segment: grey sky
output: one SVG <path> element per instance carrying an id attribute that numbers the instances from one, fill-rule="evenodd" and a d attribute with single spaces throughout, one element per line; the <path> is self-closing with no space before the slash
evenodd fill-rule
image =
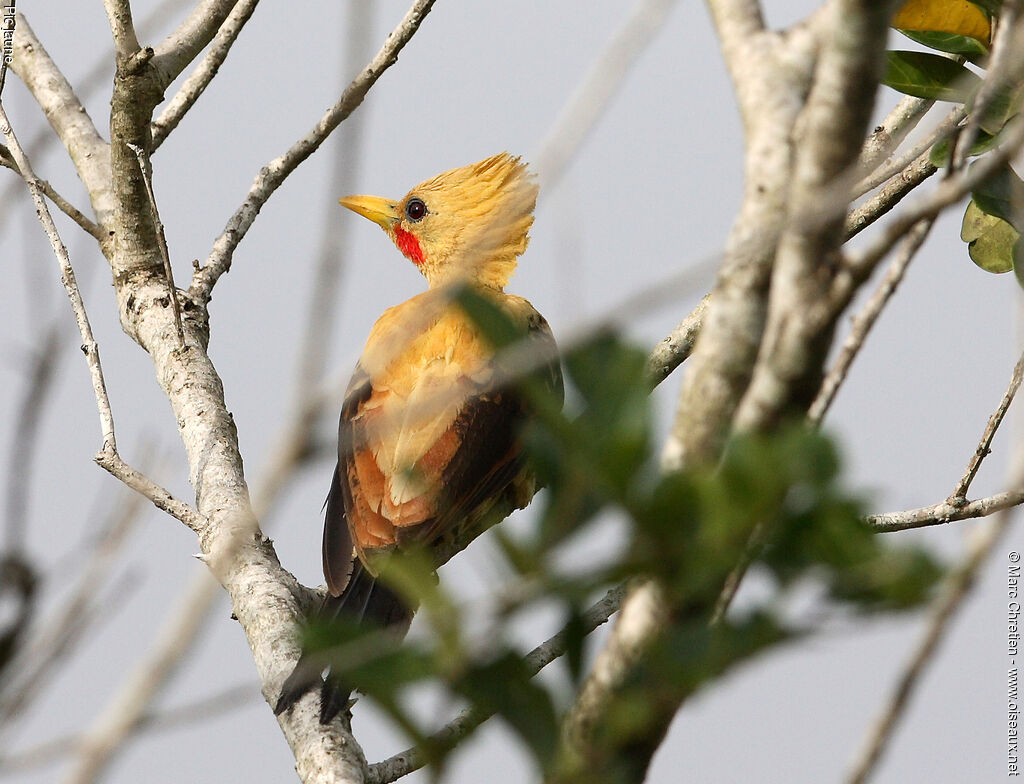
<path id="1" fill-rule="evenodd" d="M 424 178 L 505 149 L 530 159 L 594 58 L 617 28 L 632 4 L 583 2 L 463 3 L 440 0 L 420 31 L 358 110 L 364 122 L 363 154 L 345 186 L 330 181 L 331 157 L 346 125 L 274 195 L 239 248 L 211 303 L 212 349 L 236 423 L 250 483 L 259 474 L 290 401 L 303 313 L 323 230 L 344 234 L 346 251 L 338 326 L 330 341 L 330 376 L 349 371 L 377 314 L 422 289 L 424 281 L 373 225 L 343 211 L 335 200 L 348 191 L 398 197 Z M 555 189 L 542 190 L 531 246 L 508 290 L 528 297 L 561 335 L 721 247 L 739 201 L 741 132 L 733 98 L 703 4 L 681 1 Z M 853 485 L 869 491 L 879 512 L 936 503 L 950 493 L 1009 377 L 1016 355 L 1015 281 L 982 273 L 968 261 L 955 210 L 938 223 L 840 395 L 826 425 L 841 436 Z M 898 619 L 836 630 L 757 660 L 694 699 L 680 714 L 651 771 L 650 782 L 838 781 L 918 635 L 921 620 Z M 297 3 L 260 6 L 211 87 L 154 158 L 155 186 L 179 285 L 188 278 L 192 258 L 203 258 L 261 167 L 309 129 L 354 74 L 338 74 L 346 39 L 342 3 Z M 90 459 L 100 445 L 94 403 L 53 258 L 22 193 L 17 203 L 0 203 L 5 294 L 0 337 L 1 442 L 7 450 L 34 332 L 56 314 L 66 328 L 67 348 L 44 427 L 30 494 L 29 553 L 49 568 L 46 602 L 61 598 L 60 580 L 97 524 L 89 514 L 120 489 Z M 1005 772 L 1005 553 L 1024 544 L 1014 528 L 927 675 L 876 781 L 994 781 Z M 119 571 L 130 579 L 9 746 L 22 748 L 87 726 L 152 639 L 183 585 L 206 568 L 193 558 L 195 537 L 177 522 L 152 510 L 138 524 Z M 266 704 L 258 700 L 214 720 L 136 738 L 115 763 L 109 781 L 293 781 L 292 757 Z M 158 442 L 164 461 L 151 473 L 176 494 L 191 499 L 180 443 L 147 356 L 120 331 L 104 261 L 90 239 L 61 221 L 101 349 L 122 450 L 133 460 L 146 442 Z M 21 1 L 38 36 L 74 85 L 111 49 L 101 3 Z M 222 599 L 212 625 L 158 704 L 173 707 L 257 677 L 242 634 Z M 324 460 L 304 472 L 267 524 L 283 563 L 305 584 L 320 584 L 320 510 L 333 464 Z M 532 773 L 509 734 L 493 721 L 454 758 L 450 781 L 529 781 Z M 494 576 L 487 541 L 480 541 L 443 570 L 444 578 L 468 599 Z M 648 348 L 672 328 L 706 290 L 707 280 L 672 306 L 629 323 L 628 335 Z M 353 726 L 372 762 L 407 746 L 362 702 Z M 85 196 L 62 149 L 51 147 L 33 156 L 36 171 L 81 206 Z M 3 98 L 23 143 L 42 125 L 43 117 L 11 74 Z M 891 539 L 925 540 L 952 557 L 976 521 Z M 1001 432 L 973 494 L 1000 490 L 1009 437 Z M 406 10 L 406 0 L 373 3 L 373 51 Z M 812 3 L 768 3 L 772 23 L 789 23 Z M 108 111 L 109 78 L 84 101 L 98 124 Z M 550 635 L 553 618 L 522 628 L 524 648 Z M 678 373 L 655 396 L 664 413 L 670 411 L 679 382 Z M 64 764 L 15 778 L 26 783 L 52 781 Z M 323 438 L 332 438 L 336 411 L 323 420 Z M 138 21 L 156 2 L 134 2 Z M 883 108 L 897 97 L 883 90 Z"/>

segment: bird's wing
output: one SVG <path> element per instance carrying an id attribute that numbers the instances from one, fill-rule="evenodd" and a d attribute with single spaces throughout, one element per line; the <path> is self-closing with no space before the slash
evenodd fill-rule
<path id="1" fill-rule="evenodd" d="M 418 535 L 430 543 L 451 537 L 464 546 L 487 525 L 486 513 L 503 497 L 512 504 L 503 513 L 526 506 L 532 498 L 535 488 L 532 472 L 525 470 L 520 430 L 530 411 L 530 404 L 521 392 L 521 382 L 528 377 L 537 381 L 561 405 L 564 394 L 561 369 L 557 346 L 546 320 L 523 298 L 506 295 L 501 302 L 508 315 L 523 328 L 526 336 L 507 353 L 500 353 L 490 360 L 494 381 L 467 399 L 451 429 L 459 434 L 459 446 L 444 469 L 441 486 L 443 490 L 434 519 Z"/>
<path id="2" fill-rule="evenodd" d="M 354 452 L 354 436 L 351 423 L 353 415 L 370 396 L 372 389 L 369 377 L 361 365 L 357 365 L 349 384 L 340 416 L 338 447 L 338 461 L 326 503 L 326 508 L 323 541 L 323 568 L 328 588 L 333 596 L 338 597 L 348 584 L 353 568 L 353 543 L 348 524 L 346 510 L 352 505 L 352 495 L 347 476 Z"/>
<path id="3" fill-rule="evenodd" d="M 329 501 L 324 553 L 325 570 L 332 592 L 343 588 L 351 567 L 351 546 L 364 561 L 367 553 L 415 540 L 431 544 L 444 537 L 455 536 L 502 496 L 523 472 L 518 430 L 524 415 L 524 402 L 511 383 L 494 388 L 495 370 L 492 353 L 462 311 L 450 306 L 409 340 L 408 336 L 397 356 L 381 356 L 380 345 L 395 345 L 392 325 L 409 312 L 422 315 L 424 303 L 414 300 L 387 313 L 375 326 L 345 402 L 339 434 L 339 465 Z M 548 326 L 524 300 L 527 327 L 543 353 L 541 375 L 561 388 L 558 361 Z M 529 493 L 515 505 L 526 505 Z"/>

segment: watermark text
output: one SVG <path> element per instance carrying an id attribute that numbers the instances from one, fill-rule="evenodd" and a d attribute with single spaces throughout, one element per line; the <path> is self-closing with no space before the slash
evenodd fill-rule
<path id="1" fill-rule="evenodd" d="M 15 0 L 2 0 L 2 15 L 0 15 L 0 38 L 3 63 L 10 66 L 13 62 L 13 41 L 16 22 L 16 4 Z"/>
<path id="2" fill-rule="evenodd" d="M 1021 554 L 1012 550 L 1008 555 L 1007 590 L 1007 636 L 1006 640 L 1009 663 L 1007 682 L 1007 775 L 1015 777 L 1020 775 L 1019 749 L 1020 741 L 1020 708 L 1018 680 L 1019 676 L 1016 661 L 1019 651 L 1021 636 L 1020 632 L 1022 608 L 1020 592 L 1021 572 Z"/>

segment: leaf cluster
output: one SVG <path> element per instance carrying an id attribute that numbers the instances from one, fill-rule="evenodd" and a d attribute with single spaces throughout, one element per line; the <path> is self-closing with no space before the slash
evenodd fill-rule
<path id="1" fill-rule="evenodd" d="M 969 114 L 974 113 L 989 55 L 992 21 L 997 19 L 1002 3 L 997 0 L 908 0 L 894 18 L 893 25 L 909 38 L 935 51 L 889 51 L 882 83 L 908 95 L 962 104 Z M 1024 185 L 1008 163 L 1003 170 L 975 189 L 962 221 L 961 239 L 968 244 L 969 257 L 982 269 L 996 274 L 1014 270 L 1024 286 L 1024 246 L 1020 244 L 1021 201 Z M 1024 103 L 1024 81 L 1013 79 L 997 85 L 993 95 L 988 96 L 977 118 L 978 132 L 967 153 L 967 157 L 977 157 L 996 149 L 1021 122 L 1020 112 Z M 936 166 L 949 166 L 953 155 L 953 140 L 943 139 L 933 147 L 929 157 Z M 968 67 L 968 63 L 981 71 L 982 75 Z"/>
<path id="2" fill-rule="evenodd" d="M 664 473 L 656 460 L 644 353 L 604 331 L 564 355 L 569 400 L 565 410 L 529 372 L 519 381 L 536 414 L 522 438 L 537 475 L 548 490 L 536 499 L 541 511 L 525 533 L 493 532 L 513 584 L 486 634 L 467 635 L 461 605 L 435 577 L 429 553 L 410 552 L 382 563 L 381 577 L 421 606 L 427 632 L 403 644 L 387 632 L 335 624 L 310 630 L 306 645 L 324 652 L 334 672 L 386 710 L 440 772 L 450 743 L 433 742 L 401 697 L 411 685 L 432 681 L 481 716 L 499 714 L 531 753 L 542 771 L 555 765 L 565 695 L 576 693 L 584 675 L 590 644 L 584 610 L 599 592 L 627 580 L 656 578 L 665 589 L 667 627 L 633 680 L 609 710 L 600 730 L 620 738 L 639 737 L 658 708 L 708 684 L 731 667 L 779 643 L 810 632 L 811 627 L 786 616 L 785 606 L 796 590 L 819 586 L 822 613 L 862 614 L 913 607 L 924 600 L 941 570 L 921 551 L 887 546 L 862 523 L 862 503 L 842 486 L 839 455 L 832 440 L 797 423 L 773 434 L 735 437 L 720 464 Z M 512 618 L 555 605 L 564 619 L 564 665 L 540 684 L 507 630 Z M 764 544 L 751 557 L 772 588 L 713 626 L 708 624 L 722 585 L 754 538 Z M 459 299 L 495 343 L 514 351 L 520 345 L 509 321 L 485 300 L 468 291 Z M 575 542 L 601 535 L 610 516 L 626 531 L 620 547 L 608 559 L 567 566 Z"/>

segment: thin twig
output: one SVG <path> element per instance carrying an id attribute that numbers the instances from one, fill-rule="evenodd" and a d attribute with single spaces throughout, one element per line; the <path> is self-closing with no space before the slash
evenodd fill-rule
<path id="1" fill-rule="evenodd" d="M 648 358 L 646 371 L 653 387 L 658 385 L 672 373 L 691 353 L 701 330 L 711 295 L 705 295 L 691 313 L 667 336 L 655 346 Z"/>
<path id="2" fill-rule="evenodd" d="M 922 219 L 937 216 L 940 212 L 958 201 L 975 187 L 1006 165 L 1016 154 L 1024 141 L 1024 122 L 1009 133 L 1004 143 L 998 148 L 987 154 L 968 170 L 958 172 L 943 180 L 935 190 L 915 204 L 910 205 L 888 222 L 877 238 L 865 248 L 855 254 L 848 254 L 844 260 L 845 275 L 836 276 L 832 294 L 840 299 L 849 297 L 862 280 L 866 279 L 877 264 L 912 226 Z"/>
<path id="3" fill-rule="evenodd" d="M 24 16 L 20 13 L 16 16 L 18 33 L 14 40 L 14 62 L 12 67 L 43 111 L 49 124 L 67 151 L 89 195 L 97 223 L 103 227 L 112 214 L 114 207 L 110 171 L 110 147 L 101 136 L 69 82 L 35 35 Z"/>
<path id="4" fill-rule="evenodd" d="M 567 102 L 534 156 L 534 163 L 542 184 L 542 193 L 549 194 L 563 175 L 570 161 L 596 123 L 606 112 L 610 103 L 626 79 L 637 59 L 645 52 L 656 35 L 663 29 L 669 13 L 675 5 L 675 0 L 638 0 L 632 11 L 590 67 L 584 79 Z"/>
<path id="5" fill-rule="evenodd" d="M 984 517 L 1014 506 L 1024 503 L 1024 489 L 1017 489 L 996 494 L 959 505 L 950 504 L 947 500 L 931 506 L 898 512 L 872 515 L 865 518 L 867 523 L 880 533 L 885 533 L 941 525 L 951 522 Z"/>
<path id="6" fill-rule="evenodd" d="M 221 276 L 230 269 L 233 253 L 251 226 L 261 208 L 294 169 L 314 152 L 334 129 L 358 107 L 369 90 L 386 70 L 397 61 L 398 55 L 415 33 L 436 0 L 416 0 L 398 25 L 391 33 L 378 53 L 345 90 L 336 104 L 330 108 L 309 133 L 297 142 L 284 154 L 273 160 L 261 169 L 242 204 L 229 220 L 224 230 L 215 242 L 204 266 L 194 274 L 191 293 L 202 304 L 208 303 L 212 295 L 212 289 Z"/>
<path id="7" fill-rule="evenodd" d="M 104 0 L 104 4 L 118 56 L 127 57 L 139 50 L 139 43 L 132 18 L 129 0 Z"/>
<path id="8" fill-rule="evenodd" d="M 184 20 L 160 43 L 153 47 L 152 65 L 160 77 L 165 90 L 211 40 L 236 3 L 236 0 L 199 0 Z"/>
<path id="9" fill-rule="evenodd" d="M 864 784 L 873 773 L 890 739 L 898 721 L 903 715 L 927 665 L 934 661 L 937 648 L 947 631 L 950 623 L 969 595 L 979 573 L 1007 529 L 1012 517 L 1004 508 L 998 517 L 979 532 L 970 544 L 968 554 L 963 563 L 947 577 L 941 590 L 931 606 L 928 626 L 917 647 L 904 668 L 891 695 L 869 734 L 862 750 L 847 780 L 848 784 Z M 1015 482 L 1020 485 L 1024 478 L 1019 472 Z"/>
<path id="10" fill-rule="evenodd" d="M 982 463 L 991 450 L 991 444 L 996 432 L 1000 426 L 1011 403 L 1024 378 L 1024 354 L 1023 352 L 1015 367 L 1009 384 L 1000 403 L 989 419 L 984 432 L 963 476 L 957 484 L 948 500 L 951 504 L 955 505 L 966 501 L 966 495 Z"/>
<path id="11" fill-rule="evenodd" d="M 117 564 L 117 557 L 138 517 L 142 507 L 142 495 L 130 492 L 117 514 L 112 514 L 107 525 L 91 555 L 86 560 L 79 554 L 77 562 L 85 561 L 85 566 L 70 596 L 58 609 L 51 613 L 32 641 L 19 656 L 16 668 L 17 678 L 4 689 L 0 701 L 0 724 L 19 715 L 43 685 L 46 677 L 67 655 L 84 630 L 84 624 L 79 622 L 90 618 L 102 586 Z"/>
<path id="12" fill-rule="evenodd" d="M 58 208 L 89 234 L 99 241 L 105 240 L 106 236 L 102 229 L 57 192 L 47 180 L 37 180 L 43 193 Z M 21 172 L 10 157 L 6 147 L 0 144 L 0 165 L 13 171 L 20 176 Z"/>
<path id="13" fill-rule="evenodd" d="M 55 322 L 42 331 L 39 343 L 33 354 L 22 399 L 13 418 L 15 425 L 10 444 L 9 463 L 7 471 L 4 532 L 4 551 L 23 552 L 27 525 L 28 501 L 31 473 L 35 463 L 35 454 L 39 439 L 39 427 L 43 410 L 52 391 L 55 371 L 61 356 L 60 326 Z"/>
<path id="14" fill-rule="evenodd" d="M 198 534 L 208 526 L 208 521 L 192 506 L 174 496 L 168 491 L 126 463 L 115 449 L 105 448 L 94 457 L 95 462 L 127 486 L 147 498 L 159 509 L 174 517 Z"/>
<path id="15" fill-rule="evenodd" d="M 845 221 L 845 239 L 848 240 L 889 212 L 908 194 L 937 172 L 937 168 L 931 161 L 926 150 L 899 172 L 899 176 L 891 178 L 884 188 L 862 204 L 850 210 Z"/>
<path id="16" fill-rule="evenodd" d="M 131 729 L 133 733 L 144 734 L 176 729 L 184 726 L 193 726 L 199 722 L 219 717 L 255 701 L 261 697 L 258 685 L 251 682 L 236 685 L 205 697 L 160 711 L 150 711 L 140 715 Z M 81 734 L 67 734 L 0 758 L 0 774 L 16 774 L 50 765 L 80 751 L 86 742 Z"/>
<path id="17" fill-rule="evenodd" d="M 808 411 L 808 420 L 815 425 L 819 425 L 830 407 L 852 364 L 881 313 L 897 290 L 910 263 L 915 257 L 927 236 L 934 221 L 926 219 L 913 228 L 904 240 L 899 253 L 892 263 L 884 278 L 863 308 L 854 319 L 849 333 L 835 363 L 824 378 L 817 396 Z"/>
<path id="18" fill-rule="evenodd" d="M 72 306 L 82 340 L 82 350 L 86 355 L 98 408 L 104 449 L 109 448 L 116 450 L 113 418 L 99 359 L 98 347 L 93 337 L 92 331 L 67 250 L 61 239 L 45 201 L 42 189 L 15 135 L 3 106 L 0 101 L 0 132 L 4 135 L 9 152 L 29 190 L 36 208 L 39 218 L 60 266 L 62 281 Z"/>
<path id="19" fill-rule="evenodd" d="M 101 425 L 102 447 L 95 459 L 103 467 L 130 487 L 146 496 L 158 507 L 168 512 L 195 530 L 200 530 L 202 517 L 195 509 L 172 496 L 143 475 L 126 464 L 118 454 L 112 412 L 100 362 L 98 345 L 95 341 L 67 249 L 59 235 L 32 167 L 15 135 L 3 106 L 0 101 L 0 130 L 31 194 L 39 218 L 60 266 L 62 281 L 76 318 L 82 342 L 81 347 L 86 356 Z"/>
<path id="20" fill-rule="evenodd" d="M 917 528 L 958 520 L 985 516 L 1017 505 L 1024 501 L 1024 492 L 1020 487 L 1020 482 L 1011 485 L 1010 491 L 967 503 L 966 494 L 984 459 L 989 454 L 992 441 L 1005 416 L 1024 377 L 1024 352 L 1014 367 L 1010 381 L 999 403 L 987 422 L 986 426 L 964 474 L 946 500 L 933 506 L 909 511 L 868 517 L 868 523 L 880 531 L 893 531 Z"/>
<path id="21" fill-rule="evenodd" d="M 770 531 L 769 525 L 762 520 L 754 526 L 743 550 L 732 569 L 729 573 L 718 596 L 709 622 L 711 626 L 716 627 L 723 619 L 736 595 L 748 569 L 761 552 Z"/>
<path id="22" fill-rule="evenodd" d="M 866 140 L 861 151 L 859 164 L 864 171 L 871 173 L 882 163 L 884 158 L 891 155 L 934 105 L 934 100 L 919 98 L 907 95 L 903 97 L 880 124 L 876 126 Z"/>
<path id="23" fill-rule="evenodd" d="M 94 51 L 93 64 L 83 76 L 76 80 L 76 92 L 84 102 L 93 96 L 98 88 L 109 84 L 112 77 L 113 51 Z M 181 0 L 162 0 L 156 7 L 149 11 L 136 27 L 140 38 L 145 39 L 151 36 L 158 30 L 163 28 L 181 4 Z M 54 141 L 55 137 L 50 127 L 40 129 L 22 144 L 30 159 L 37 159 L 38 154 Z M 16 182 L 0 191 L 0 204 L 9 203 L 20 186 Z M 5 219 L 12 211 L 0 211 L 0 231 L 2 231 Z"/>
<path id="24" fill-rule="evenodd" d="M 855 185 L 852 196 L 856 199 L 881 185 L 894 176 L 908 168 L 919 157 L 928 153 L 935 144 L 952 136 L 966 115 L 963 107 L 957 107 L 950 112 L 934 129 L 912 147 L 897 157 L 893 156 L 881 167 Z"/>
<path id="25" fill-rule="evenodd" d="M 151 153 L 156 151 L 202 94 L 216 75 L 241 31 L 253 13 L 259 0 L 239 0 L 220 26 L 203 59 L 151 126 L 152 136 Z"/>
<path id="26" fill-rule="evenodd" d="M 963 132 L 957 140 L 951 156 L 952 167 L 957 169 L 963 167 L 977 138 L 983 119 L 999 93 L 1016 82 L 1017 75 L 1011 72 L 1020 66 L 1020 54 L 1014 50 L 1020 45 L 1021 30 L 1015 29 L 1021 0 L 1005 0 L 999 6 L 997 23 L 985 78 L 973 98 L 971 109 Z M 1016 65 L 1010 58 L 1017 57 Z"/>
<path id="27" fill-rule="evenodd" d="M 412 747 L 385 760 L 369 766 L 366 784 L 388 784 L 424 766 L 426 762 L 418 747 Z M 494 713 L 470 707 L 428 738 L 431 748 L 451 748 Z M 582 615 L 579 633 L 588 634 L 609 620 L 622 604 L 626 594 L 626 586 L 622 585 L 612 589 Z M 534 675 L 565 653 L 568 647 L 569 631 L 563 628 L 559 633 L 533 649 L 525 658 L 528 669 Z"/>
<path id="28" fill-rule="evenodd" d="M 296 381 L 296 417 L 300 418 L 305 409 L 315 416 L 317 390 L 322 386 L 333 327 L 339 317 L 338 292 L 344 264 L 344 253 L 349 223 L 337 220 L 332 210 L 326 216 L 323 224 L 308 306 L 305 310 L 305 326 L 298 353 L 300 358 Z M 341 138 L 337 140 L 331 156 L 328 187 L 336 198 L 338 192 L 348 193 L 358 180 L 363 158 L 363 140 L 366 123 L 364 114 L 357 114 L 348 121 Z M 347 78 L 358 70 L 371 54 L 370 46 L 374 6 L 366 3 L 351 3 L 348 8 L 345 24 L 344 59 L 340 76 Z M 324 201 L 337 210 L 335 199 L 329 198 Z"/>
<path id="29" fill-rule="evenodd" d="M 129 142 L 127 145 L 135 155 L 138 161 L 150 206 L 156 230 L 159 250 L 163 264 L 176 329 L 179 341 L 179 346 L 183 351 L 185 347 L 184 332 L 181 317 L 180 305 L 176 288 L 163 224 L 160 218 L 152 183 L 152 168 L 145 150 L 141 147 Z"/>
<path id="30" fill-rule="evenodd" d="M 964 474 L 949 497 L 944 501 L 933 506 L 902 512 L 871 516 L 867 519 L 869 524 L 883 532 L 903 530 L 941 524 L 952 521 L 986 516 L 1017 505 L 1024 502 L 1024 490 L 1018 488 L 971 502 L 966 502 L 966 493 L 989 451 L 993 437 L 1001 424 L 1024 376 L 1024 353 L 1015 367 L 1009 384 L 998 406 L 990 417 L 977 447 Z"/>

